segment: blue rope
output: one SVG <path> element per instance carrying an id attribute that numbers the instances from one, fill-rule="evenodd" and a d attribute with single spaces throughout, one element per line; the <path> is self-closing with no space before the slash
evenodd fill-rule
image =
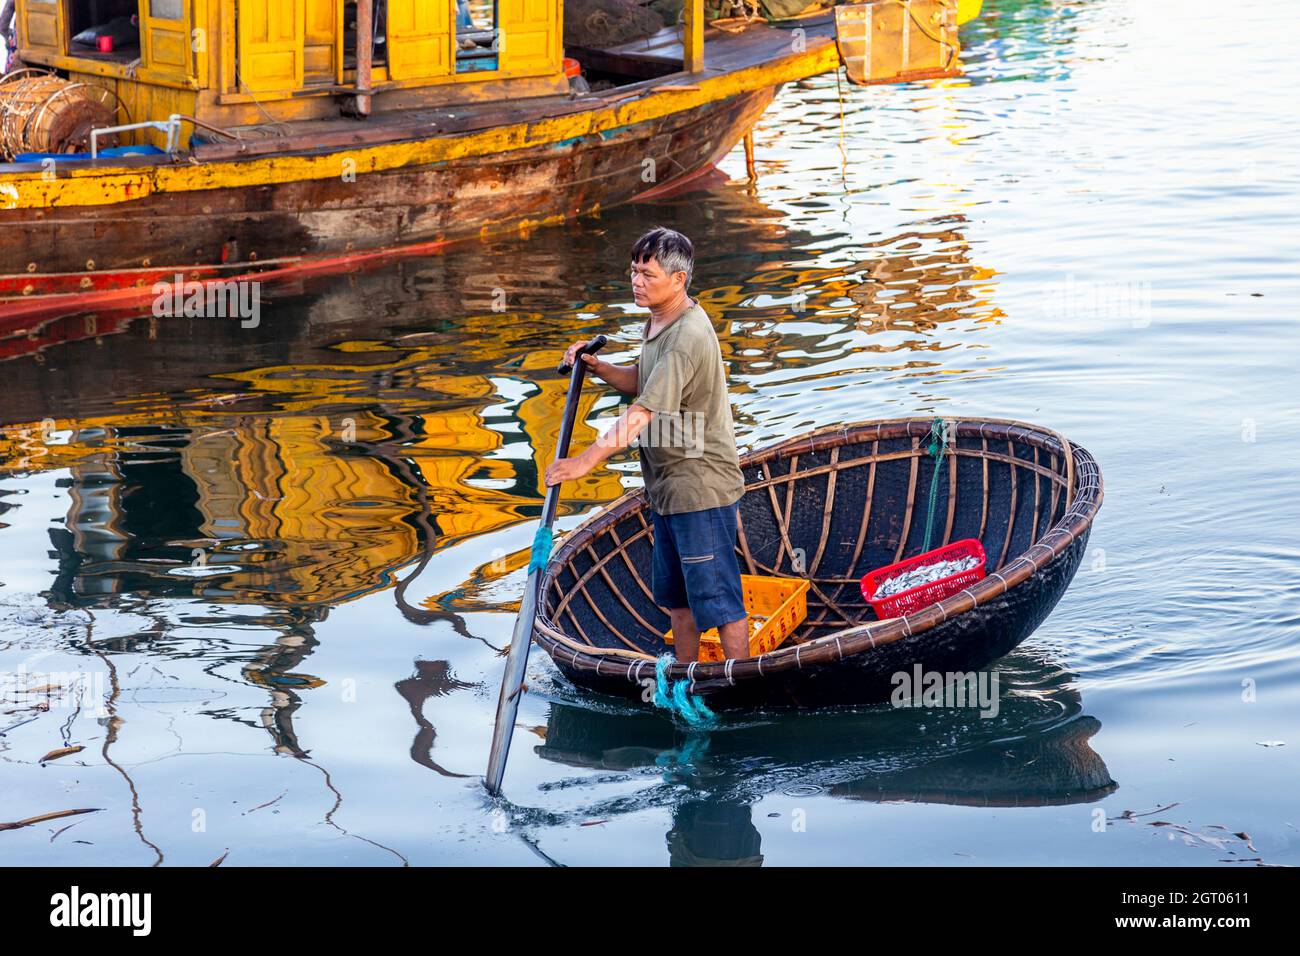
<path id="1" fill-rule="evenodd" d="M 531 574 L 535 571 L 541 571 L 545 569 L 553 546 L 553 532 L 551 528 L 543 525 L 537 529 L 532 545 L 531 556 L 528 573 Z"/>
<path id="2" fill-rule="evenodd" d="M 670 772 L 677 769 L 688 770 L 699 760 L 704 757 L 709 747 L 711 738 L 708 734 L 690 736 L 681 747 L 662 751 L 655 759 L 656 765 L 664 768 Z"/>
<path id="3" fill-rule="evenodd" d="M 694 728 L 706 728 L 714 726 L 718 720 L 717 714 L 709 708 L 703 699 L 689 693 L 689 681 L 670 682 L 667 676 L 667 668 L 676 662 L 672 654 L 666 654 L 659 657 L 656 662 L 656 690 L 654 698 L 655 705 L 681 717 L 687 724 Z"/>

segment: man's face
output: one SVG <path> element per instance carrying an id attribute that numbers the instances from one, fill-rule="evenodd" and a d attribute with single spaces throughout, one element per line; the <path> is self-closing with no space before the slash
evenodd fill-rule
<path id="1" fill-rule="evenodd" d="M 685 272 L 680 272 L 670 275 L 663 270 L 657 259 L 652 257 L 644 262 L 631 264 L 631 278 L 634 300 L 638 306 L 654 309 L 672 302 L 683 290 L 685 283 Z"/>

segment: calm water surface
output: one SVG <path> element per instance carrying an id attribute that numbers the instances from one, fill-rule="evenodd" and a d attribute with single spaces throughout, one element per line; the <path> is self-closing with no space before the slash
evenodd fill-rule
<path id="1" fill-rule="evenodd" d="M 72 342 L 4 361 L 0 542 L 0 821 L 77 807 L 100 810 L 0 834 L 0 864 L 301 864 L 562 863 L 1209 864 L 1300 863 L 1300 543 L 1300 347 L 1300 186 L 1295 8 L 1273 3 L 991 2 L 968 32 L 963 80 L 861 90 L 825 77 L 787 87 L 756 131 L 760 182 L 747 186 L 739 153 L 701 190 L 513 240 L 271 291 L 257 330 L 198 320 L 134 319 L 71 330 Z M 535 651 L 507 777 L 508 803 L 495 807 L 480 788 L 500 676 L 564 395 L 553 367 L 566 343 L 599 330 L 611 336 L 613 359 L 630 360 L 641 325 L 625 276 L 629 244 L 654 222 L 687 231 L 699 249 L 695 288 L 722 331 L 741 443 L 760 444 L 834 422 L 908 414 L 1019 417 L 1056 428 L 1097 455 L 1108 492 L 1080 573 L 1050 619 L 1003 662 L 999 713 L 876 709 L 814 716 L 756 716 L 692 738 L 652 713 L 579 694 Z M 640 480 L 626 459 L 567 488 L 558 528 L 566 530 Z M 584 446 L 617 405 L 603 388 L 587 390 L 577 440 Z M 86 748 L 41 766 L 42 756 L 64 745 Z"/>

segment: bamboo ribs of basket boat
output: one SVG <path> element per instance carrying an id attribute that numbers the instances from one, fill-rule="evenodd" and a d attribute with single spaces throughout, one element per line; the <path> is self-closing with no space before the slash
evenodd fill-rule
<path id="1" fill-rule="evenodd" d="M 981 669 L 1022 642 L 1052 610 L 1077 570 L 1103 493 L 1100 471 L 1089 452 L 1049 429 L 1019 422 L 989 419 L 949 419 L 951 438 L 937 466 L 926 450 L 931 419 L 863 422 L 821 429 L 741 457 L 747 493 L 741 498 L 737 550 L 743 573 L 808 580 L 806 619 L 782 645 L 756 657 L 669 667 L 670 679 L 691 681 L 691 690 L 721 709 L 767 706 L 809 708 L 887 700 L 893 687 L 891 676 L 920 664 L 927 670 L 950 672 Z M 655 656 L 665 652 L 669 617 L 652 600 L 649 576 L 654 535 L 644 495 L 632 491 L 573 531 L 557 546 L 545 575 L 534 637 L 570 681 L 594 691 L 639 698 L 645 680 L 654 678 Z M 975 538 L 987 555 L 987 576 L 943 599 L 896 618 L 879 621 L 860 591 L 862 574 L 923 553 L 929 490 L 938 467 L 933 538 L 941 544 Z"/>

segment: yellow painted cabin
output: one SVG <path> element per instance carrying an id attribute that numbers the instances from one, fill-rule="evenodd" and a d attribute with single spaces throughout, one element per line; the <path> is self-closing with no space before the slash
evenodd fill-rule
<path id="1" fill-rule="evenodd" d="M 163 119 L 176 112 L 219 127 L 281 122 L 337 115 L 339 94 L 358 93 L 354 0 L 16 0 L 17 55 L 23 63 L 66 71 L 68 78 L 113 89 L 132 120 Z M 569 90 L 562 63 L 561 0 L 451 0 L 388 0 L 376 5 L 374 56 L 370 85 L 376 110 L 547 95 Z M 75 39 L 82 32 L 134 14 L 138 19 L 138 39 L 105 52 Z M 150 129 L 151 140 L 161 145 L 162 133 Z"/>

